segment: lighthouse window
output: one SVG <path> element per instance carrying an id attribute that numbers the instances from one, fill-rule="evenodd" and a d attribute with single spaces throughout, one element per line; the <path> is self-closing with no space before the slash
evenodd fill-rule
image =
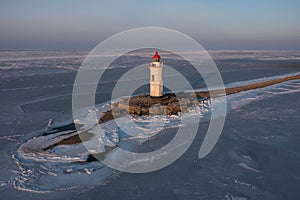
<path id="1" fill-rule="evenodd" d="M 155 81 L 155 75 L 152 75 L 152 81 Z"/>
<path id="2" fill-rule="evenodd" d="M 153 62 L 152 67 L 156 67 L 156 63 L 155 65 Z"/>

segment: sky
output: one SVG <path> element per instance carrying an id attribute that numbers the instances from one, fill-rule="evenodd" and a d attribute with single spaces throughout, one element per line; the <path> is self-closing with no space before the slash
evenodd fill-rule
<path id="1" fill-rule="evenodd" d="M 252 49 L 279 50 L 300 50 L 300 1 L 296 0 L 192 0 L 177 1 L 173 0 L 58 0 L 0 0 L 0 49 L 91 49 L 99 43 L 112 35 L 128 29 L 153 26 L 173 29 L 181 32 L 195 39 L 205 48 L 209 50 L 218 49 Z"/>

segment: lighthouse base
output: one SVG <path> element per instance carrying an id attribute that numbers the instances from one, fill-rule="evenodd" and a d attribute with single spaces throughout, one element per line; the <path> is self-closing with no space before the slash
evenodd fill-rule
<path id="1" fill-rule="evenodd" d="M 150 96 L 153 97 L 159 97 L 163 96 L 163 84 L 159 82 L 150 82 Z"/>

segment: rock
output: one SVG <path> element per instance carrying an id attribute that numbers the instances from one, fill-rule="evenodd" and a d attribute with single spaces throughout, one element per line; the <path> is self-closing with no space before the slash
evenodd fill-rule
<path id="1" fill-rule="evenodd" d="M 198 104 L 199 103 L 197 99 L 195 99 L 195 95 L 189 95 L 191 94 L 183 95 L 184 93 L 177 95 L 171 93 L 165 95 L 162 97 L 152 97 L 148 95 L 141 95 L 128 98 L 123 98 L 111 105 L 111 110 L 103 113 L 98 123 L 102 123 L 109 120 L 120 117 L 128 115 L 135 115 L 139 116 L 144 115 L 170 115 L 177 114 L 180 112 L 184 112 L 188 110 L 188 108 L 194 104 Z"/>
<path id="2" fill-rule="evenodd" d="M 156 104 L 152 106 L 149 108 L 149 114 L 156 115 L 160 115 L 164 114 L 164 110 L 163 106 L 160 105 L 160 104 Z"/>

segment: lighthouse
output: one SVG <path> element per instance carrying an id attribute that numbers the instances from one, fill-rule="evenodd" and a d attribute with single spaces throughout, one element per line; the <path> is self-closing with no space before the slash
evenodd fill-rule
<path id="1" fill-rule="evenodd" d="M 152 62 L 148 64 L 148 65 L 150 72 L 150 96 L 153 97 L 159 97 L 163 96 L 163 86 L 162 73 L 163 63 L 161 62 L 161 58 L 158 53 L 158 51 L 156 51 L 154 56 L 152 58 Z"/>

